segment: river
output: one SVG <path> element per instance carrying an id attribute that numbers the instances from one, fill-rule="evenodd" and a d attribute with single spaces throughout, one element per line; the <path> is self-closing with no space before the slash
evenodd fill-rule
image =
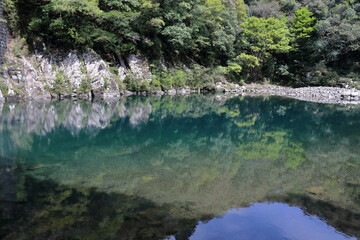
<path id="1" fill-rule="evenodd" d="M 311 103 L 277 97 L 233 97 L 210 94 L 206 95 L 147 97 L 133 96 L 114 101 L 36 101 L 0 103 L 0 239 L 7 239 L 201 239 L 234 239 L 271 240 L 280 239 L 299 240 L 360 239 L 360 107 Z"/>

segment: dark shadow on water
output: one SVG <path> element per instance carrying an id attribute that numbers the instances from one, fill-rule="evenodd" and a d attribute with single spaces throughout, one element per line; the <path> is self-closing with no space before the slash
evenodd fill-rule
<path id="1" fill-rule="evenodd" d="M 131 196 L 124 194 L 100 192 L 93 188 L 79 188 L 72 186 L 59 185 L 49 180 L 39 180 L 25 174 L 21 166 L 2 165 L 0 169 L 1 174 L 0 181 L 0 239 L 10 239 L 93 239 L 166 239 L 173 235 L 170 239 L 183 240 L 196 238 L 199 229 L 209 222 L 218 221 L 218 233 L 224 231 L 222 239 L 226 239 L 226 234 L 229 234 L 229 225 L 240 224 L 243 232 L 240 234 L 248 234 L 247 239 L 252 235 L 257 239 L 273 239 L 269 236 L 282 236 L 280 231 L 263 221 L 259 221 L 251 217 L 230 220 L 221 224 L 222 219 L 228 218 L 232 211 L 220 218 L 213 216 L 200 216 L 188 219 L 176 217 L 179 211 L 192 211 L 181 205 L 159 205 L 147 199 L 136 196 Z M 348 236 L 360 237 L 360 215 L 350 211 L 322 201 L 313 199 L 307 196 L 295 195 L 280 196 L 270 197 L 265 202 L 285 203 L 284 212 L 271 218 L 278 218 L 288 210 L 286 206 L 294 206 L 303 210 L 306 215 L 319 217 L 325 223 Z M 244 209 L 244 211 L 253 211 L 252 206 Z M 270 235 L 255 234 L 259 231 Z M 270 204 L 265 210 L 273 208 Z"/>
<path id="2" fill-rule="evenodd" d="M 110 194 L 99 192 L 94 189 L 79 189 L 72 187 L 59 185 L 51 181 L 41 181 L 28 176 L 19 175 L 19 170 L 4 165 L 1 169 L 0 188 L 0 239 L 99 239 L 163 239 L 170 235 L 179 235 L 178 239 L 187 239 L 200 219 L 179 219 L 171 213 L 171 206 L 160 206 L 146 199 L 135 196 L 130 196 L 123 194 Z"/>

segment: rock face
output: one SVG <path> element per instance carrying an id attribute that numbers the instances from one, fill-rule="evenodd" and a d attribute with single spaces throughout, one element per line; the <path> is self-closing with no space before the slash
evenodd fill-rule
<path id="1" fill-rule="evenodd" d="M 127 57 L 127 61 L 129 65 L 131 71 L 134 75 L 137 78 L 141 80 L 145 80 L 149 82 L 150 84 L 152 77 L 152 75 L 149 68 L 149 64 L 147 60 L 143 57 L 134 55 L 135 54 L 131 54 Z"/>
<path id="2" fill-rule="evenodd" d="M 2 0 L 0 2 L 0 64 L 1 66 L 4 62 L 4 59 L 3 59 L 7 49 L 7 27 L 6 22 L 3 18 Z"/>
<path id="3" fill-rule="evenodd" d="M 147 59 L 141 56 L 132 54 L 125 58 L 119 56 L 119 60 L 120 64 L 112 64 L 113 67 L 92 50 L 83 53 L 75 52 L 71 52 L 66 55 L 56 54 L 47 55 L 40 53 L 36 53 L 30 56 L 19 58 L 10 55 L 4 66 L 4 57 L 7 51 L 7 22 L 3 19 L 2 0 L 0 2 L 0 65 L 2 65 L 0 70 L 0 102 L 5 98 L 28 98 L 33 99 L 56 98 L 116 98 L 122 95 L 130 95 L 130 93 L 124 89 L 123 81 L 129 73 L 139 81 L 147 81 L 150 83 L 152 77 Z"/>
<path id="4" fill-rule="evenodd" d="M 35 54 L 28 57 L 14 58 L 7 63 L 3 68 L 3 86 L 7 92 L 2 94 L 7 97 L 21 97 L 34 99 L 45 98 L 90 98 L 94 97 L 101 98 L 115 98 L 127 94 L 122 87 L 125 78 L 127 74 L 132 74 L 140 81 L 151 81 L 151 75 L 148 62 L 144 57 L 131 55 L 126 59 L 121 58 L 120 65 L 112 64 L 117 67 L 112 67 L 106 62 L 92 49 L 84 53 L 71 52 L 66 55 L 59 54 L 55 55 Z M 124 61 L 128 61 L 127 66 Z"/>

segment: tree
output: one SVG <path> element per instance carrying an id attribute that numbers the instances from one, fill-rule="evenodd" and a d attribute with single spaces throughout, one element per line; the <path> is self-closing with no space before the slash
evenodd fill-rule
<path id="1" fill-rule="evenodd" d="M 247 12 L 246 5 L 244 1 L 245 0 L 237 0 L 236 7 L 236 9 L 237 17 L 239 21 L 243 21 L 245 20 L 247 16 Z"/>
<path id="2" fill-rule="evenodd" d="M 221 0 L 205 0 L 205 5 L 208 9 L 208 12 L 212 14 L 216 14 L 221 12 L 225 10 L 225 7 Z"/>
<path id="3" fill-rule="evenodd" d="M 291 35 L 288 27 L 287 26 L 287 21 L 285 18 L 277 19 L 272 17 L 267 19 L 254 17 L 249 17 L 246 21 L 241 24 L 242 32 L 243 43 L 248 47 L 250 54 L 256 56 L 260 61 L 264 61 L 266 58 L 270 57 L 272 53 L 285 53 L 291 50 L 290 41 L 291 43 Z"/>
<path id="4" fill-rule="evenodd" d="M 241 24 L 242 34 L 241 32 L 242 53 L 235 59 L 235 63 L 239 64 L 243 69 L 242 75 L 246 78 L 251 77 L 252 80 L 258 80 L 262 78 L 260 74 L 264 72 L 264 65 L 272 61 L 267 61 L 274 55 L 289 52 L 292 48 L 290 45 L 292 38 L 288 27 L 286 18 L 282 18 L 278 19 L 273 17 L 267 18 L 250 17 Z M 266 75 L 271 76 L 272 73 Z"/>
<path id="5" fill-rule="evenodd" d="M 309 38 L 311 35 L 315 30 L 315 25 L 316 19 L 317 18 L 313 17 L 313 13 L 309 11 L 307 7 L 303 7 L 295 12 L 295 17 L 292 23 L 291 22 L 291 26 L 290 30 L 294 35 L 295 39 L 300 39 Z"/>

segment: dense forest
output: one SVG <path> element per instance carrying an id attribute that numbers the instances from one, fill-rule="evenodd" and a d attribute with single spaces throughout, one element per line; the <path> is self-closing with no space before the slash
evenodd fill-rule
<path id="1" fill-rule="evenodd" d="M 263 81 L 292 86 L 325 85 L 337 86 L 345 83 L 356 87 L 359 81 L 360 63 L 360 3 L 355 0 L 314 0 L 283 0 L 277 1 L 259 0 L 104 0 L 3 0 L 4 11 L 11 34 L 24 40 L 31 50 L 43 48 L 45 42 L 47 51 L 60 50 L 80 50 L 93 49 L 110 62 L 116 60 L 117 56 L 133 53 L 140 53 L 150 60 L 155 79 L 154 84 L 181 85 L 185 69 L 191 69 L 204 77 L 224 76 L 235 82 Z"/>

